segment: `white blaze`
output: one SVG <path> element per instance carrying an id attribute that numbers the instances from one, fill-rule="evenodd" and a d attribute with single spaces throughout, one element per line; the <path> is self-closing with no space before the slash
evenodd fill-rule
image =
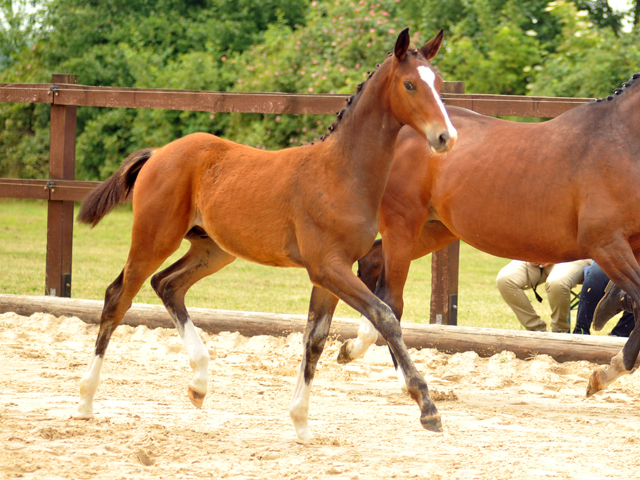
<path id="1" fill-rule="evenodd" d="M 429 68 L 425 66 L 418 66 L 418 72 L 421 78 L 428 86 L 431 90 L 445 120 L 447 129 L 449 132 L 451 138 L 457 138 L 457 132 L 455 128 L 450 121 L 449 117 L 441 100 L 440 96 L 436 90 L 435 85 L 435 73 Z"/>

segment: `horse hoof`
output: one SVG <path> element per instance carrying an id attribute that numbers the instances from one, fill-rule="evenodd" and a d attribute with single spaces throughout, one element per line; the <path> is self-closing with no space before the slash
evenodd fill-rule
<path id="1" fill-rule="evenodd" d="M 202 394 L 196 391 L 191 387 L 189 387 L 188 395 L 191 402 L 196 408 L 201 409 L 203 404 L 203 401 L 205 397 L 205 394 Z"/>
<path id="2" fill-rule="evenodd" d="M 350 363 L 353 359 L 350 354 L 352 340 L 348 340 L 347 342 L 343 343 L 339 352 L 337 359 L 337 363 L 343 365 Z"/>
<path id="3" fill-rule="evenodd" d="M 79 420 L 88 421 L 93 419 L 95 417 L 92 415 L 90 416 L 77 414 L 75 415 L 73 415 L 72 418 L 74 420 Z"/>
<path id="4" fill-rule="evenodd" d="M 590 377 L 589 382 L 586 393 L 586 398 L 590 397 L 603 389 L 603 387 L 600 375 L 600 370 L 598 369 L 593 372 Z"/>
<path id="5" fill-rule="evenodd" d="M 92 406 L 84 404 L 81 402 L 76 413 L 71 417 L 75 420 L 90 420 L 94 418 L 94 415 Z"/>
<path id="6" fill-rule="evenodd" d="M 435 415 L 420 417 L 420 421 L 424 429 L 434 432 L 442 434 L 443 430 L 440 413 Z"/>

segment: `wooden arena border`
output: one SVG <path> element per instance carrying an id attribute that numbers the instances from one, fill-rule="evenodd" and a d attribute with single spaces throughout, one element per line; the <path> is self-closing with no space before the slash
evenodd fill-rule
<path id="1" fill-rule="evenodd" d="M 50 84 L 0 84 L 0 102 L 47 103 L 51 105 L 49 176 L 48 180 L 0 179 L 0 198 L 44 199 L 48 201 L 47 243 L 45 293 L 50 296 L 71 297 L 73 214 L 74 201 L 82 201 L 99 182 L 75 181 L 76 114 L 78 106 L 184 110 L 188 111 L 257 113 L 274 114 L 333 114 L 344 107 L 347 95 L 319 94 L 258 93 L 218 92 L 85 86 L 77 84 L 77 75 L 54 74 Z M 463 107 L 482 114 L 496 116 L 554 117 L 593 99 L 464 94 L 464 82 L 443 82 L 442 95 L 445 104 Z M 432 280 L 430 324 L 457 325 L 457 309 L 459 242 L 456 241 L 432 255 Z"/>
<path id="2" fill-rule="evenodd" d="M 506 350 L 514 352 L 518 358 L 529 359 L 541 354 L 549 355 L 559 362 L 584 360 L 601 364 L 609 364 L 612 357 L 617 354 L 626 342 L 626 338 L 592 335 L 572 335 L 553 333 L 441 325 L 414 324 L 405 322 L 402 327 L 404 340 L 408 348 L 434 348 L 450 354 L 468 351 L 474 351 L 485 358 Z M 305 315 L 296 315 L 189 308 L 189 313 L 196 326 L 211 334 L 223 332 L 238 332 L 245 336 L 267 335 L 284 336 L 294 332 L 303 333 L 307 319 Z M 0 295 L 0 313 L 13 312 L 20 315 L 29 316 L 35 313 L 48 313 L 56 316 L 77 317 L 89 324 L 98 324 L 103 306 L 103 301 L 74 299 L 46 296 Z M 149 328 L 174 328 L 174 324 L 164 306 L 134 303 L 123 319 L 124 324 L 134 327 L 143 325 Z M 329 335 L 340 342 L 357 336 L 359 321 L 355 319 L 333 318 Z M 385 345 L 380 335 L 377 344 Z"/>

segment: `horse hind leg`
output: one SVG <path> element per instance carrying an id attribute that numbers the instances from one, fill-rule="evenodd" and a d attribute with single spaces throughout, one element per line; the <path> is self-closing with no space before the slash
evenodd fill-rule
<path id="1" fill-rule="evenodd" d="M 329 331 L 332 317 L 339 299 L 323 288 L 314 286 L 312 291 L 307 324 L 305 329 L 303 341 L 304 347 L 303 356 L 296 384 L 290 406 L 290 415 L 299 438 L 302 442 L 308 442 L 312 437 L 308 422 L 309 401 L 311 387 L 318 361 L 323 350 Z"/>
<path id="2" fill-rule="evenodd" d="M 378 340 L 378 333 L 374 326 L 365 316 L 361 316 L 356 339 L 349 339 L 342 345 L 338 354 L 337 361 L 340 364 L 347 364 L 356 359 L 365 355 L 371 345 L 372 345 Z M 374 292 L 383 268 L 384 258 L 381 238 L 374 243 L 374 244 L 368 253 L 358 261 L 358 277 L 367 287 L 372 292 Z"/>
<path id="3" fill-rule="evenodd" d="M 132 301 L 144 282 L 178 246 L 180 242 L 175 245 L 169 246 L 164 255 L 150 256 L 141 253 L 147 250 L 134 249 L 133 245 L 124 269 L 117 278 L 106 290 L 104 307 L 101 315 L 98 335 L 95 345 L 94 354 L 87 370 L 80 381 L 80 399 L 77 413 L 73 418 L 80 419 L 88 419 L 93 418 L 93 400 L 99 383 L 100 373 L 104 358 L 111 336 L 130 307 Z"/>
<path id="4" fill-rule="evenodd" d="M 151 282 L 152 287 L 163 302 L 173 321 L 185 346 L 194 375 L 188 386 L 188 396 L 194 406 L 201 409 L 207 391 L 209 354 L 198 334 L 185 306 L 184 299 L 189 288 L 201 279 L 218 271 L 235 260 L 235 257 L 225 252 L 199 227 L 194 227 L 185 237 L 191 244 L 189 251 L 178 261 L 166 269 L 153 276 Z"/>
<path id="5" fill-rule="evenodd" d="M 604 248 L 597 251 L 592 255 L 594 259 L 611 280 L 619 287 L 630 295 L 634 304 L 634 317 L 640 319 L 640 266 L 627 240 L 617 239 Z M 588 397 L 606 388 L 612 383 L 623 375 L 631 373 L 636 363 L 640 349 L 640 328 L 634 328 L 629 338 L 622 349 L 612 359 L 610 365 L 600 367 L 591 374 L 587 390 Z"/>

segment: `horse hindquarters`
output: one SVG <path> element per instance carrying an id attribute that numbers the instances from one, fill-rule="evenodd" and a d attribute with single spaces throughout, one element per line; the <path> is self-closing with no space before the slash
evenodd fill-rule
<path id="1" fill-rule="evenodd" d="M 149 163 L 140 170 L 134 191 L 134 217 L 131 246 L 125 266 L 121 274 L 107 289 L 93 358 L 87 371 L 80 381 L 80 402 L 76 418 L 93 418 L 93 399 L 98 385 L 101 366 L 112 334 L 130 307 L 133 299 L 147 278 L 156 271 L 169 256 L 177 250 L 188 229 L 192 206 L 188 199 L 192 197 L 187 185 L 182 181 L 182 192 L 170 176 L 161 183 L 155 179 L 166 177 L 167 170 L 160 172 L 157 166 L 166 156 L 166 150 L 154 154 Z M 106 196 L 110 192 L 104 192 L 100 194 Z"/>

